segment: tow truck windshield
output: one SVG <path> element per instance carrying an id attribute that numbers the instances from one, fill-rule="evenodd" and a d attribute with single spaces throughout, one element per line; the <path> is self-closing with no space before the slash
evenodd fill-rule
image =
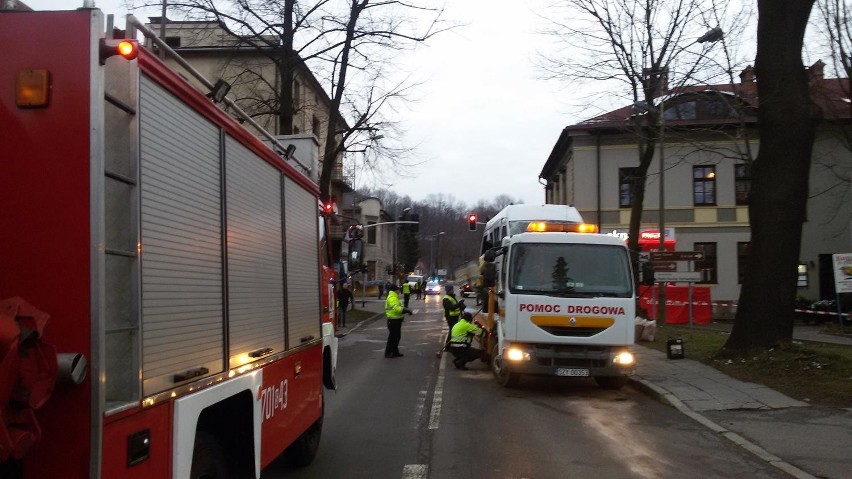
<path id="1" fill-rule="evenodd" d="M 515 245 L 511 253 L 508 283 L 512 293 L 521 294 L 536 294 L 571 297 L 631 297 L 633 292 L 628 258 L 625 248 L 609 245 L 549 243 L 524 243 Z"/>

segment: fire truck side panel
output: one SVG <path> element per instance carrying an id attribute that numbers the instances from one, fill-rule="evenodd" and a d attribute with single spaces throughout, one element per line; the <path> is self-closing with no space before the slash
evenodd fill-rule
<path id="1" fill-rule="evenodd" d="M 320 384 L 322 367 L 322 351 L 318 348 L 309 348 L 270 365 L 263 370 L 263 388 L 258 397 L 257 406 L 261 407 L 262 435 L 260 457 L 261 467 L 266 467 L 279 455 L 283 448 L 292 443 L 300 434 L 321 417 L 323 408 Z"/>
<path id="2" fill-rule="evenodd" d="M 107 478 L 138 479 L 161 478 L 169 477 L 170 473 L 172 442 L 172 402 L 165 402 L 156 406 L 138 411 L 105 424 L 103 439 L 103 454 L 102 477 Z M 138 445 L 146 436 L 149 440 L 148 458 L 133 464 L 128 464 L 128 459 L 131 455 L 128 438 L 135 434 L 143 435 L 134 443 Z"/>
<path id="3" fill-rule="evenodd" d="M 207 369 L 203 375 L 220 373 L 225 367 L 223 356 L 224 346 L 221 191 L 219 131 L 214 125 L 143 75 L 140 84 L 141 254 L 142 288 L 142 352 L 143 395 L 148 396 L 175 387 L 174 375 Z"/>
<path id="4" fill-rule="evenodd" d="M 279 353 L 285 349 L 285 333 L 282 321 L 284 317 L 284 260 L 282 250 L 282 178 L 271 165 L 256 161 L 250 151 L 228 135 L 225 145 L 228 158 L 226 176 L 228 196 L 227 210 L 228 238 L 228 287 L 230 367 L 237 367 L 247 362 L 241 355 L 266 348 Z"/>
<path id="5" fill-rule="evenodd" d="M 287 316 L 288 320 L 287 347 L 294 348 L 311 341 L 321 339 L 320 323 L 319 319 L 322 313 L 320 302 L 320 272 L 317 266 L 319 259 L 318 242 L 317 211 L 314 205 L 315 198 L 306 191 L 300 188 L 289 178 L 285 178 L 284 185 L 285 232 L 287 281 Z"/>
<path id="6" fill-rule="evenodd" d="M 90 281 L 94 261 L 90 251 L 99 245 L 90 242 L 90 160 L 90 115 L 93 99 L 90 93 L 90 56 L 93 50 L 90 16 L 85 12 L 70 15 L 43 12 L 28 15 L 0 14 L 0 44 L 3 52 L 0 64 L 0 174 L 3 184 L 0 190 L 0 265 L 0 298 L 19 296 L 50 315 L 43 340 L 54 345 L 59 353 L 90 353 L 92 313 L 95 309 Z M 56 388 L 50 401 L 38 411 L 38 420 L 43 432 L 40 441 L 29 453 L 25 466 L 28 477 L 51 477 L 50 463 L 61 462 L 66 477 L 88 477 L 89 457 L 67 443 L 88 445 L 91 437 L 92 379 L 96 382 L 99 371 L 92 369 L 81 385 Z M 16 106 L 15 87 L 17 73 L 30 69 L 47 69 L 51 76 L 50 105 L 46 108 L 23 109 Z M 33 36 L 33 32 L 62 32 L 55 42 L 43 35 Z M 22 40 L 28 43 L 27 48 L 18 48 Z M 50 454 L 51 461 L 38 460 Z"/>

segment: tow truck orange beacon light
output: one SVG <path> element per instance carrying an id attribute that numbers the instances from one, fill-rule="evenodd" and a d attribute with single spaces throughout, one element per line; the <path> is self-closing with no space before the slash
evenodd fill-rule
<path id="1" fill-rule="evenodd" d="M 597 233 L 598 229 L 597 225 L 584 223 L 554 223 L 543 221 L 535 221 L 528 224 L 527 229 L 528 232 L 566 232 L 589 233 Z"/>

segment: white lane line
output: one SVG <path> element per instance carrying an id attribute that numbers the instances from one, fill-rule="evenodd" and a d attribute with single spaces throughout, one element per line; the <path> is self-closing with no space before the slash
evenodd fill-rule
<path id="1" fill-rule="evenodd" d="M 428 474 L 428 465 L 422 464 L 410 464 L 404 466 L 403 471 L 402 479 L 425 479 Z"/>
<path id="2" fill-rule="evenodd" d="M 419 426 L 421 417 L 422 417 L 425 406 L 426 399 L 428 392 L 427 390 L 420 390 L 418 396 L 415 408 L 415 413 L 412 424 L 412 429 L 417 429 Z"/>
<path id="3" fill-rule="evenodd" d="M 433 396 L 428 429 L 433 430 L 437 429 L 439 424 L 442 402 L 443 384 L 445 376 L 445 362 L 442 357 L 439 363 L 439 371 Z"/>

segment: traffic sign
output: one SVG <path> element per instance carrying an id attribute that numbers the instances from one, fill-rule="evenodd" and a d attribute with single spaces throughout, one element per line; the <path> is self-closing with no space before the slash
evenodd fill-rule
<path id="1" fill-rule="evenodd" d="M 660 272 L 655 274 L 655 282 L 701 282 L 701 272 Z"/>
<path id="2" fill-rule="evenodd" d="M 650 253 L 651 261 L 702 261 L 704 258 L 704 253 L 700 251 L 656 251 Z"/>
<path id="3" fill-rule="evenodd" d="M 655 272 L 673 272 L 677 270 L 677 263 L 668 261 L 669 262 L 652 262 L 653 268 Z"/>

